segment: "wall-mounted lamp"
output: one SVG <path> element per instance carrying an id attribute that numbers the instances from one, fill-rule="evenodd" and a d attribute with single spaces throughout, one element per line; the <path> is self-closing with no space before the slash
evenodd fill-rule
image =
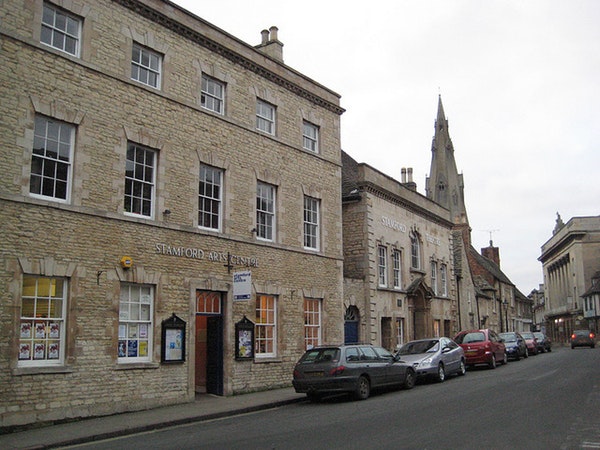
<path id="1" fill-rule="evenodd" d="M 250 231 L 253 233 L 257 233 L 257 229 L 255 228 L 254 228 Z"/>
<path id="2" fill-rule="evenodd" d="M 163 215 L 165 216 L 169 216 L 171 213 L 172 212 L 168 209 L 166 209 L 163 211 Z"/>

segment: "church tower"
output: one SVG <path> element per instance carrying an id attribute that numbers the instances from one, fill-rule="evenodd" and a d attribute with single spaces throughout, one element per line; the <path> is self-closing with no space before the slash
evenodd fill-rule
<path id="1" fill-rule="evenodd" d="M 442 102 L 440 94 L 438 104 L 437 118 L 435 122 L 435 131 L 432 144 L 432 156 L 430 172 L 430 176 L 426 178 L 426 196 L 450 211 L 452 220 L 456 224 L 468 224 L 468 219 L 464 199 L 464 186 L 462 174 L 458 173 L 454 156 L 454 150 L 448 129 L 448 122 L 444 114 Z"/>

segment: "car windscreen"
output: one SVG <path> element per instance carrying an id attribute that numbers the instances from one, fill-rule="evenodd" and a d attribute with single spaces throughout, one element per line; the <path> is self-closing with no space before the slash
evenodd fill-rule
<path id="1" fill-rule="evenodd" d="M 455 340 L 458 344 L 462 344 L 480 342 L 484 342 L 485 340 L 485 334 L 482 332 L 471 332 L 461 335 L 457 336 Z"/>
<path id="2" fill-rule="evenodd" d="M 517 340 L 517 338 L 515 334 L 511 333 L 500 333 L 499 335 L 504 341 L 509 342 L 516 342 Z"/>
<path id="3" fill-rule="evenodd" d="M 397 353 L 401 355 L 420 354 L 428 352 L 436 352 L 439 348 L 439 340 L 426 340 L 424 341 L 418 341 L 410 342 L 405 344 L 399 349 Z"/>
<path id="4" fill-rule="evenodd" d="M 308 350 L 302 357 L 298 363 L 316 363 L 330 361 L 338 361 L 340 356 L 340 349 L 336 347 L 329 348 L 320 348 Z"/>

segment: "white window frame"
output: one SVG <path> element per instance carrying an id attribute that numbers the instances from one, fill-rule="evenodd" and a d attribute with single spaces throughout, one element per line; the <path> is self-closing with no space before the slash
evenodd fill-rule
<path id="1" fill-rule="evenodd" d="M 311 298 L 304 298 L 304 335 L 305 349 L 307 350 L 312 348 L 321 344 L 321 316 L 322 318 L 321 309 L 322 302 L 321 299 Z"/>
<path id="2" fill-rule="evenodd" d="M 320 200 L 309 196 L 304 196 L 304 215 L 303 213 L 304 221 L 304 248 L 306 249 L 318 251 L 320 246 Z"/>
<path id="3" fill-rule="evenodd" d="M 310 151 L 314 153 L 319 153 L 319 127 L 307 121 L 303 121 L 303 148 Z"/>
<path id="4" fill-rule="evenodd" d="M 256 234 L 258 239 L 268 241 L 275 241 L 276 219 L 276 187 L 267 183 L 259 182 L 257 184 L 256 209 Z"/>
<path id="5" fill-rule="evenodd" d="M 447 266 L 446 264 L 442 264 L 440 268 L 441 293 L 442 297 L 447 297 L 448 293 L 447 284 Z"/>
<path id="6" fill-rule="evenodd" d="M 34 125 L 34 138 L 30 174 L 30 196 L 66 203 L 70 201 L 72 181 L 73 161 L 76 127 L 71 124 L 40 115 L 36 115 Z M 64 198 L 57 195 L 57 188 L 60 185 L 65 187 L 59 191 L 64 191 Z M 49 188 L 52 192 L 48 192 Z"/>
<path id="7" fill-rule="evenodd" d="M 201 85 L 201 107 L 221 115 L 224 115 L 225 93 L 225 85 L 224 83 L 205 74 L 202 74 Z"/>
<path id="8" fill-rule="evenodd" d="M 154 286 L 146 284 L 139 284 L 122 282 L 120 293 L 118 338 L 117 355 L 119 363 L 151 362 L 153 353 L 154 301 Z M 142 343 L 144 343 L 145 351 L 141 353 Z M 135 349 L 136 356 L 132 355 Z"/>
<path id="9" fill-rule="evenodd" d="M 81 39 L 81 34 L 83 19 L 49 3 L 44 2 L 43 7 L 40 42 L 43 44 L 76 57 L 80 57 Z"/>
<path id="10" fill-rule="evenodd" d="M 198 228 L 216 231 L 221 231 L 222 217 L 223 193 L 223 170 L 210 166 L 202 164 L 200 167 L 199 181 L 198 208 Z"/>
<path id="11" fill-rule="evenodd" d="M 277 354 L 277 298 L 273 295 L 257 295 L 256 301 L 255 342 L 255 357 L 259 358 L 270 357 L 275 357 Z"/>
<path id="12" fill-rule="evenodd" d="M 437 261 L 432 260 L 431 263 L 431 286 L 433 290 L 435 295 L 439 294 L 438 293 L 438 282 L 437 277 L 438 265 Z"/>
<path id="13" fill-rule="evenodd" d="M 162 55 L 146 47 L 134 42 L 132 47 L 131 68 L 131 79 L 145 85 L 159 90 L 161 89 L 162 67 Z M 152 74 L 154 77 L 155 82 L 152 82 Z"/>
<path id="14" fill-rule="evenodd" d="M 378 244 L 377 253 L 378 280 L 378 286 L 382 287 L 386 287 L 388 283 L 387 266 L 387 247 Z"/>
<path id="15" fill-rule="evenodd" d="M 404 318 L 400 317 L 398 317 L 397 319 L 396 317 L 397 331 L 397 346 L 399 347 L 404 344 L 404 322 L 405 322 Z"/>
<path id="16" fill-rule="evenodd" d="M 127 150 L 125 174 L 124 209 L 126 215 L 150 218 L 154 218 L 156 179 L 158 156 L 158 151 L 132 142 L 127 142 Z M 143 161 L 139 161 L 138 152 L 144 152 L 144 156 Z M 148 155 L 152 155 L 151 165 L 148 160 Z M 149 202 L 149 208 L 145 207 Z"/>
<path id="17" fill-rule="evenodd" d="M 275 135 L 276 129 L 276 110 L 275 106 L 269 103 L 259 99 L 257 99 L 256 108 L 256 128 L 260 131 L 264 132 L 270 135 Z"/>
<path id="18" fill-rule="evenodd" d="M 393 287 L 396 289 L 402 289 L 402 261 L 401 263 L 402 255 L 402 251 L 395 249 L 392 254 L 393 268 Z"/>
<path id="19" fill-rule="evenodd" d="M 420 242 L 417 235 L 413 235 L 410 237 L 411 241 L 411 267 L 414 269 L 421 270 Z"/>
<path id="20" fill-rule="evenodd" d="M 66 321 L 68 286 L 68 279 L 59 277 L 49 277 L 34 275 L 23 275 L 20 310 L 18 359 L 17 367 L 37 367 L 60 366 L 64 365 L 66 348 Z M 25 314 L 26 308 L 32 314 Z M 52 311 L 56 312 L 52 317 Z"/>

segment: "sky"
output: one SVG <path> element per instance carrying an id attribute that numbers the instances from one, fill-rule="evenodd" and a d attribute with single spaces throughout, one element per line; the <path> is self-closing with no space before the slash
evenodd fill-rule
<path id="1" fill-rule="evenodd" d="M 341 117 L 341 148 L 354 158 L 400 181 L 402 167 L 411 167 L 418 191 L 425 196 L 425 179 L 429 175 L 434 124 L 440 94 L 449 126 L 458 171 L 464 175 L 466 205 L 473 245 L 478 251 L 490 243 L 499 248 L 501 269 L 525 296 L 544 282 L 540 258 L 542 245 L 551 238 L 558 212 L 565 223 L 572 217 L 600 216 L 600 0 L 374 0 L 366 3 L 341 0 L 266 1 L 262 0 L 177 0 L 173 2 L 252 46 L 261 44 L 261 30 L 277 26 L 285 64 L 341 95 L 341 105 L 346 111 Z"/>

